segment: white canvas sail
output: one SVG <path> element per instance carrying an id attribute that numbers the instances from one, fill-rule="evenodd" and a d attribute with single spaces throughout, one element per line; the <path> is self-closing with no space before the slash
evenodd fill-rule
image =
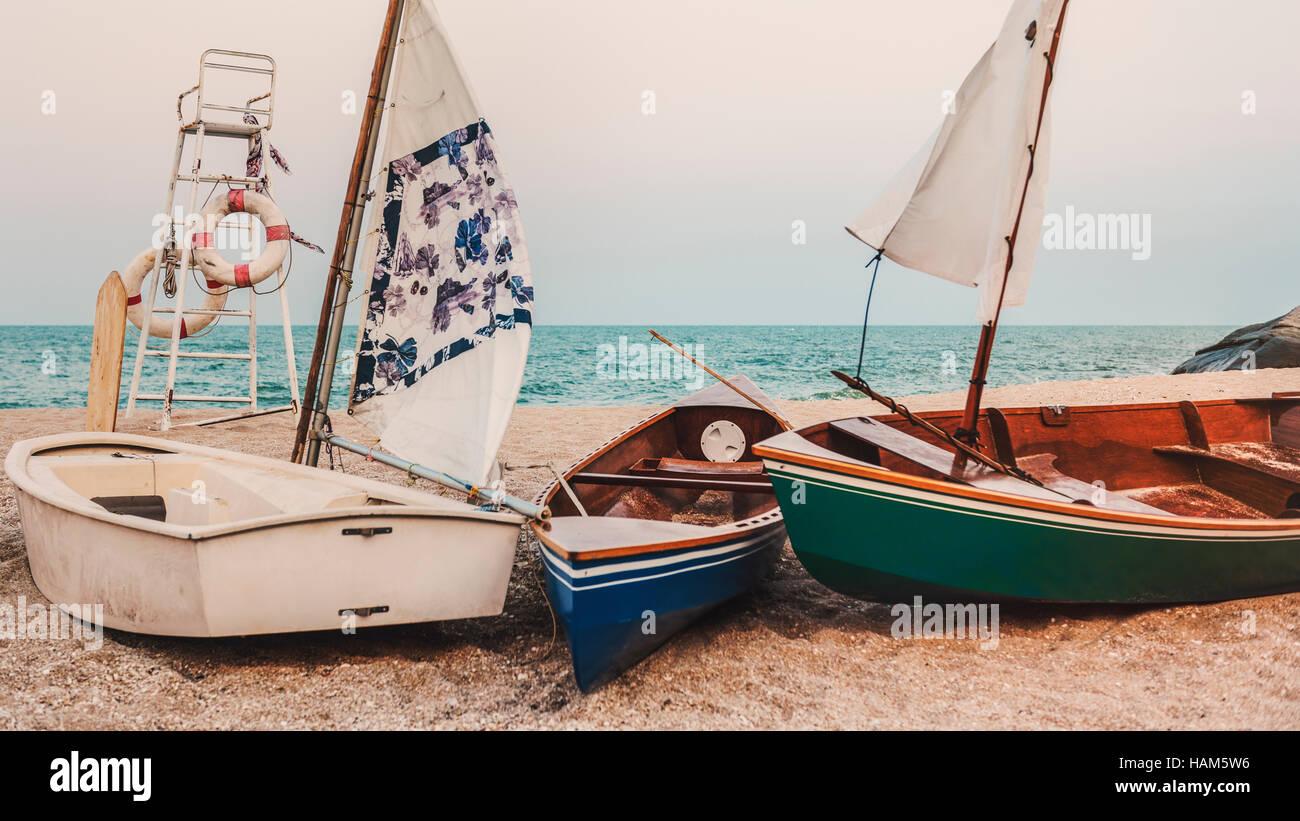
<path id="1" fill-rule="evenodd" d="M 1043 105 L 1047 58 L 1067 0 L 1015 0 L 996 41 L 967 76 L 940 128 L 872 206 L 847 227 L 853 235 L 901 265 L 957 283 L 982 289 L 977 320 L 988 323 L 996 315 L 1009 249 L 1005 238 L 1011 235 L 1030 168 L 1029 145 L 1036 145 L 1012 265 L 1006 283 L 1004 306 L 1023 305 L 1029 285 L 1044 214 L 1050 150 L 1050 103 Z M 1040 106 L 1044 109 L 1036 143 Z"/>
<path id="2" fill-rule="evenodd" d="M 390 85 L 376 189 L 384 194 L 373 203 L 368 248 L 361 267 L 368 280 L 367 306 L 361 321 L 350 407 L 377 435 L 382 449 L 479 485 L 487 481 L 521 386 L 531 330 L 533 295 L 531 272 L 514 194 L 499 163 L 494 138 L 448 40 L 432 0 L 407 0 Z"/>

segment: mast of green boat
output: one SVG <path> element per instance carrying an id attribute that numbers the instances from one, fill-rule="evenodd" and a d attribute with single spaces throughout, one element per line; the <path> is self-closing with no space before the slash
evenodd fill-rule
<path id="1" fill-rule="evenodd" d="M 1030 156 L 1029 169 L 1022 186 L 1019 203 L 1012 231 L 1006 239 L 1008 246 L 1007 258 L 995 314 L 982 327 L 972 371 L 961 425 L 956 432 L 957 437 L 979 448 L 977 427 L 983 390 L 990 364 L 994 340 L 1014 259 L 1014 253 L 1030 183 L 1034 169 L 1034 157 L 1041 133 L 1049 93 L 1053 80 L 1060 39 L 1069 0 L 1063 1 L 1049 49 L 1046 53 L 1045 79 L 1039 104 L 1033 144 L 1027 146 Z"/>

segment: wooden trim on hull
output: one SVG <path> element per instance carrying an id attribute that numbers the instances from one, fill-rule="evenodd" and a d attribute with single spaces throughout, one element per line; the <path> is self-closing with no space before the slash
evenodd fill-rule
<path id="1" fill-rule="evenodd" d="M 782 463 L 802 466 L 841 475 L 873 480 L 885 485 L 894 485 L 930 491 L 948 496 L 1061 515 L 1079 519 L 1142 525 L 1166 529 L 1225 530 L 1249 532 L 1272 531 L 1300 536 L 1300 520 L 1278 520 L 1210 519 L 1180 516 L 1162 516 L 1122 512 L 1064 502 L 1054 502 L 960 485 L 866 465 L 851 464 L 758 443 L 753 450 L 767 462 L 769 471 L 780 468 Z"/>
<path id="2" fill-rule="evenodd" d="M 542 523 L 529 523 L 542 546 L 576 566 L 597 563 L 603 560 L 640 555 L 655 555 L 672 551 L 703 548 L 713 545 L 719 545 L 758 533 L 765 534 L 778 529 L 784 529 L 784 520 L 779 511 L 775 510 L 761 516 L 711 529 L 712 533 L 698 538 L 645 543 L 593 550 L 571 551 L 549 537 Z"/>
<path id="3" fill-rule="evenodd" d="M 693 478 L 688 475 L 678 476 L 669 476 L 626 474 L 607 474 L 578 472 L 567 479 L 571 485 L 591 484 L 596 485 L 674 489 L 716 490 L 746 493 L 771 494 L 771 485 L 765 480 L 761 482 L 719 479 Z"/>
<path id="4" fill-rule="evenodd" d="M 1096 521 L 1039 513 L 809 468 L 769 465 L 778 494 L 794 492 L 795 482 L 804 482 L 805 503 L 787 511 L 785 520 L 796 553 L 808 571 L 824 585 L 846 594 L 886 602 L 908 601 L 915 595 L 946 601 L 1021 600 L 1066 603 L 1174 603 L 1227 600 L 1300 590 L 1300 535 L 1293 531 L 1253 533 L 1232 530 L 1215 533 Z"/>

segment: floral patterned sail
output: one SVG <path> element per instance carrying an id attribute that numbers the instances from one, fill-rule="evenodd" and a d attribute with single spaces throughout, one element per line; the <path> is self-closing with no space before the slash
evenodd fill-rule
<path id="1" fill-rule="evenodd" d="M 350 409 L 378 435 L 383 449 L 474 483 L 487 481 L 520 387 L 531 332 L 533 301 L 531 272 L 515 196 L 500 165 L 491 129 L 482 117 L 430 0 L 408 0 L 394 71 L 383 155 L 385 180 L 381 205 L 373 208 L 369 247 L 363 270 L 370 280 L 360 329 Z"/>

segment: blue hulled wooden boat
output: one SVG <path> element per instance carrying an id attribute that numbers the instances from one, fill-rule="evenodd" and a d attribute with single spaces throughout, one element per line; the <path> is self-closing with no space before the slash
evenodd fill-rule
<path id="1" fill-rule="evenodd" d="M 639 662 L 709 609 L 746 591 L 763 577 L 786 538 L 784 522 L 761 461 L 754 459 L 751 444 L 780 432 L 785 425 L 726 385 L 720 384 L 698 392 L 630 428 L 572 466 L 538 498 L 554 513 L 547 523 L 535 523 L 549 599 L 568 636 L 577 684 L 586 692 Z M 769 409 L 773 405 L 751 381 L 739 376 L 729 381 Z"/>

